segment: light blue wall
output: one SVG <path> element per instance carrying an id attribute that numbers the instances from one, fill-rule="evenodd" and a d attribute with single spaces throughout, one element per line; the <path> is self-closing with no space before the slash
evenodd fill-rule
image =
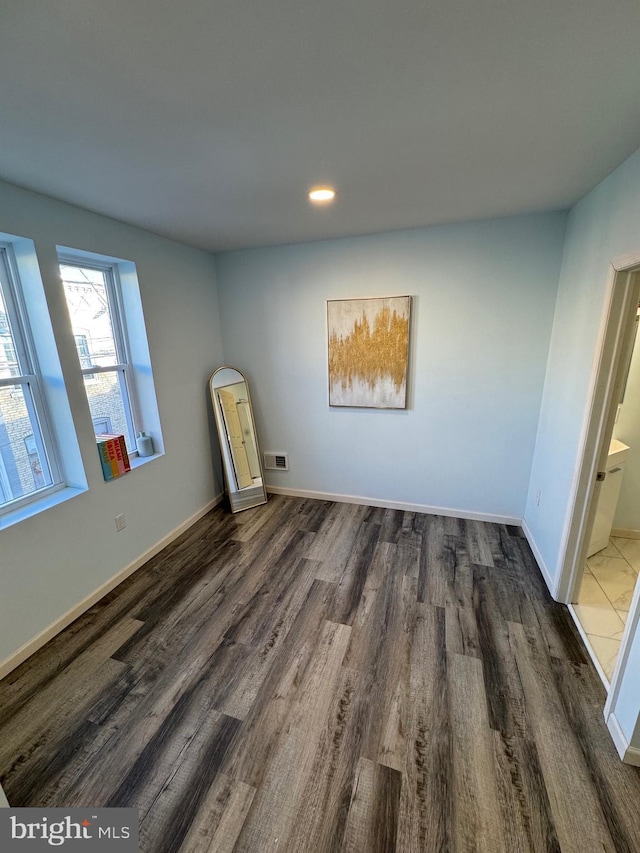
<path id="1" fill-rule="evenodd" d="M 558 581 L 563 559 L 563 542 L 574 478 L 579 464 L 580 441 L 589 402 L 589 383 L 596 351 L 599 326 L 604 308 L 605 289 L 611 261 L 623 254 L 640 252 L 640 150 L 600 184 L 570 212 L 547 370 L 525 519 L 554 586 Z M 624 735 L 634 748 L 640 749 L 640 632 L 636 630 L 614 712 Z M 540 505 L 536 507 L 535 496 L 537 489 L 542 493 Z"/>
<path id="2" fill-rule="evenodd" d="M 577 468 L 580 439 L 587 412 L 590 379 L 596 354 L 598 332 L 604 307 L 605 291 L 611 261 L 620 255 L 640 250 L 640 150 L 630 158 L 587 196 L 570 212 L 537 438 L 525 515 L 525 520 L 552 580 L 557 583 L 562 562 L 563 537 L 568 518 L 570 496 Z M 541 492 L 540 504 L 536 507 L 535 496 L 537 491 Z"/>
<path id="3" fill-rule="evenodd" d="M 457 511 L 520 518 L 524 510 L 539 411 L 566 221 L 564 213 L 517 217 L 308 244 L 217 254 L 216 265 L 225 360 L 250 376 L 262 449 L 289 452 L 290 471 L 268 474 L 268 483 L 288 488 L 398 502 Z M 327 382 L 326 299 L 405 294 L 414 296 L 409 406 L 404 412 L 328 408 Z"/>
<path id="4" fill-rule="evenodd" d="M 619 411 L 618 419 L 613 432 L 613 437 L 625 443 L 631 448 L 625 466 L 621 490 L 614 519 L 614 528 L 633 530 L 640 534 L 640 336 L 638 336 L 638 342 L 634 349 L 628 377 L 624 402 Z"/>
<path id="5" fill-rule="evenodd" d="M 223 488 L 212 464 L 207 379 L 222 360 L 214 261 L 211 255 L 150 234 L 115 221 L 0 182 L 0 231 L 34 239 L 89 487 L 88 492 L 0 532 L 0 663 L 149 549 L 214 498 Z M 104 483 L 57 265 L 56 244 L 101 253 L 136 262 L 166 454 L 114 482 Z M 128 527 L 116 534 L 114 517 L 124 512 Z"/>

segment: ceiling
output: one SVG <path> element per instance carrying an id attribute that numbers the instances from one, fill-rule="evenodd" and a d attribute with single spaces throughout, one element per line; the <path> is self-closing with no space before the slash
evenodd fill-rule
<path id="1" fill-rule="evenodd" d="M 7 180 L 209 250 L 305 241 L 534 211 L 561 210 L 572 205 L 640 145 L 640 5 L 631 0 L 242 0 L 3 0 L 0 33 L 0 175 Z M 309 185 L 332 183 L 340 195 L 331 207 L 312 208 L 305 198 Z"/>

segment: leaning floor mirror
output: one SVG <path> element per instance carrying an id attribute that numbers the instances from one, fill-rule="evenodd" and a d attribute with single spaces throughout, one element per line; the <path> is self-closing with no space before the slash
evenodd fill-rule
<path id="1" fill-rule="evenodd" d="M 237 369 L 227 366 L 217 369 L 211 376 L 209 386 L 222 457 L 225 482 L 231 510 L 234 513 L 266 503 L 267 496 L 248 384 L 245 376 Z"/>

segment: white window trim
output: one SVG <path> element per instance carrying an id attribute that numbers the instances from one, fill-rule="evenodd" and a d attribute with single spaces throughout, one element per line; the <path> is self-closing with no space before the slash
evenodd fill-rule
<path id="1" fill-rule="evenodd" d="M 120 381 L 126 381 L 131 409 L 133 432 L 134 438 L 141 430 L 152 437 L 154 445 L 154 455 L 140 458 L 135 450 L 129 452 L 132 471 L 164 455 L 164 446 L 154 381 L 136 266 L 134 262 L 124 259 L 85 250 L 57 245 L 58 263 L 108 271 L 111 277 L 114 310 L 117 312 L 117 329 L 113 328 L 114 336 L 118 335 L 122 353 L 126 356 L 126 364 L 119 364 L 103 367 L 81 368 L 83 375 L 124 369 L 124 378 Z"/>
<path id="2" fill-rule="evenodd" d="M 31 239 L 0 232 L 0 244 L 9 269 L 9 285 L 15 309 L 19 314 L 24 347 L 28 350 L 28 363 L 31 373 L 2 379 L 2 386 L 29 383 L 39 397 L 38 423 L 47 447 L 47 458 L 54 483 L 0 507 L 0 530 L 38 514 L 46 509 L 83 493 L 88 487 L 69 403 L 34 243 Z"/>
<path id="3" fill-rule="evenodd" d="M 21 386 L 25 407 L 32 425 L 37 424 L 34 434 L 41 459 L 45 460 L 51 483 L 0 505 L 0 515 L 8 514 L 64 487 L 57 445 L 51 425 L 48 409 L 41 391 L 39 363 L 24 299 L 20 275 L 14 255 L 11 241 L 1 240 L 0 245 L 0 260 L 4 281 L 3 294 L 18 364 L 22 369 L 27 368 L 27 372 L 0 378 L 0 388 Z"/>
<path id="4" fill-rule="evenodd" d="M 77 253 L 58 250 L 58 261 L 62 265 L 99 271 L 103 276 L 108 300 L 112 331 L 116 352 L 116 363 L 112 365 L 80 367 L 83 377 L 104 373 L 117 373 L 124 414 L 127 425 L 129 454 L 135 453 L 135 438 L 141 422 L 134 384 L 130 377 L 132 370 L 125 311 L 123 310 L 122 285 L 120 280 L 118 263 L 113 261 L 103 261 L 95 257 L 87 258 Z"/>

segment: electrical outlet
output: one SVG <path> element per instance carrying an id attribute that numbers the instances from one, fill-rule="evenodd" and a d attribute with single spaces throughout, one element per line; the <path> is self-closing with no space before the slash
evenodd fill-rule
<path id="1" fill-rule="evenodd" d="M 540 505 L 541 495 L 541 491 L 539 490 L 538 489 L 535 496 L 535 500 L 536 506 L 539 506 Z"/>
<path id="2" fill-rule="evenodd" d="M 126 526 L 126 520 L 124 514 L 118 514 L 115 518 L 116 531 L 121 532 Z"/>

